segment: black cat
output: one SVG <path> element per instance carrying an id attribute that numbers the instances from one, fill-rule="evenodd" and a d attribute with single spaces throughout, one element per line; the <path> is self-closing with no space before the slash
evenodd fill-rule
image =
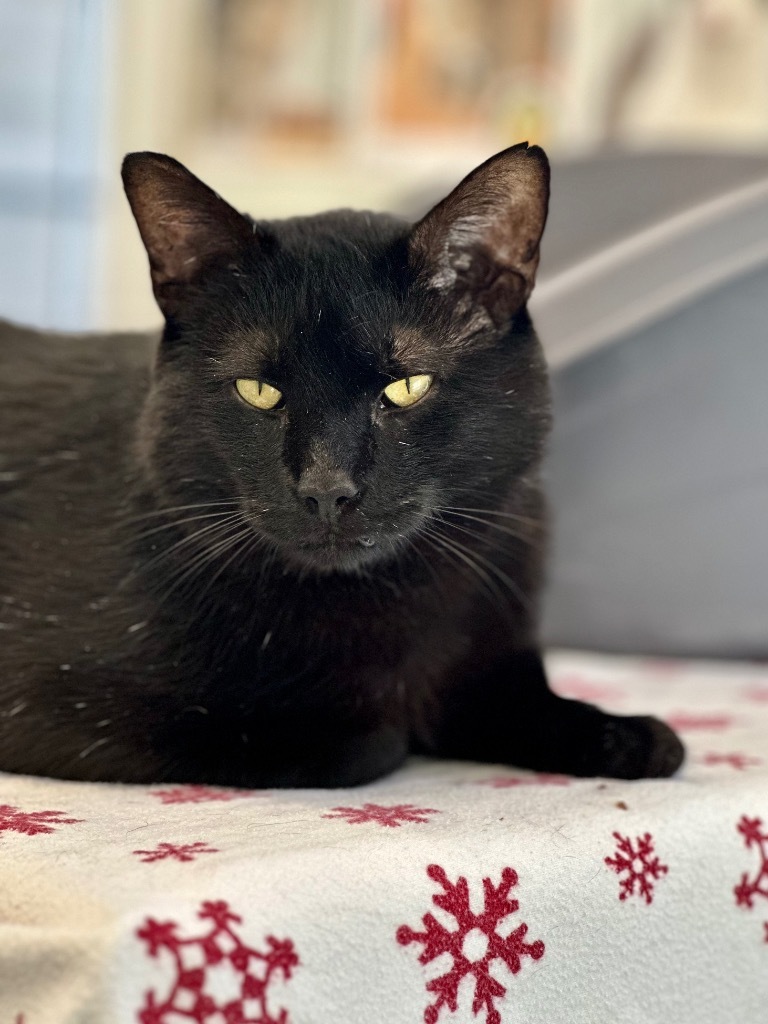
<path id="1" fill-rule="evenodd" d="M 652 718 L 617 717 L 550 693 L 537 647 L 536 614 L 545 531 L 538 472 L 551 415 L 545 362 L 525 306 L 534 282 L 548 202 L 549 170 L 543 150 L 521 144 L 486 161 L 414 227 L 386 215 L 343 211 L 265 223 L 242 216 L 169 156 L 135 153 L 124 161 L 124 185 L 149 256 L 155 296 L 166 320 L 162 340 L 127 336 L 60 338 L 5 325 L 0 332 L 0 769 L 73 778 L 141 782 L 172 780 L 250 786 L 343 786 L 365 782 L 399 766 L 410 750 L 580 775 L 665 776 L 680 766 L 683 748 L 669 728 Z"/>

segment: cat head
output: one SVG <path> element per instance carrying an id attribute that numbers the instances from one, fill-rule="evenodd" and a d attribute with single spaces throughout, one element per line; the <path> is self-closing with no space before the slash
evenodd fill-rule
<path id="1" fill-rule="evenodd" d="M 448 507 L 498 507 L 516 480 L 538 464 L 550 421 L 545 364 L 525 307 L 534 284 L 549 195 L 549 167 L 543 150 L 523 143 L 486 160 L 414 226 L 384 214 L 342 211 L 272 222 L 254 220 L 238 212 L 170 156 L 131 153 L 122 166 L 125 189 L 148 254 L 154 294 L 166 321 L 143 421 L 142 456 L 153 490 L 166 506 L 228 500 L 246 516 L 253 536 L 274 547 L 287 565 L 323 572 L 356 571 L 394 557 L 428 534 L 435 517 Z"/>

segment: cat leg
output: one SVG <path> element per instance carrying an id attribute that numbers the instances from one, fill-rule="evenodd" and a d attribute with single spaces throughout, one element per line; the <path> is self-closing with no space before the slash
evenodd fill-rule
<path id="1" fill-rule="evenodd" d="M 401 765 L 409 753 L 406 731 L 392 725 L 382 725 L 365 732 L 348 733 L 325 723 L 303 723 L 289 732 L 279 725 L 270 731 L 254 729 L 250 732 L 229 730 L 220 739 L 212 737 L 166 747 L 170 752 L 166 776 L 168 781 L 259 789 L 284 788 L 343 788 L 365 784 L 391 772 Z"/>
<path id="2" fill-rule="evenodd" d="M 445 696 L 441 720 L 428 745 L 431 752 L 443 757 L 505 763 L 539 771 L 585 776 L 601 776 L 627 779 L 665 777 L 674 773 L 684 760 L 684 747 L 671 728 L 654 717 L 612 715 L 584 702 L 557 697 L 549 688 L 540 655 L 532 650 L 513 654 L 484 678 L 466 678 L 458 688 Z"/>
<path id="3" fill-rule="evenodd" d="M 257 768 L 257 776 L 271 776 L 270 780 L 260 784 L 265 787 L 328 788 L 342 788 L 356 786 L 371 782 L 393 771 L 403 763 L 408 754 L 408 741 L 405 731 L 386 724 L 369 732 L 338 739 L 331 743 L 319 745 L 315 742 L 292 763 L 282 766 Z"/>

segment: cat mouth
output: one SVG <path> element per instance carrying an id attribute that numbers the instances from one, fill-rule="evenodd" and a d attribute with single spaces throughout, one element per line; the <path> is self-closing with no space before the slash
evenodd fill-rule
<path id="1" fill-rule="evenodd" d="M 372 537 L 360 537 L 350 540 L 341 540 L 338 538 L 331 538 L 326 541 L 307 541 L 297 546 L 303 551 L 350 551 L 357 547 L 364 548 L 376 548 L 376 540 Z"/>
<path id="2" fill-rule="evenodd" d="M 294 546 L 295 558 L 307 566 L 323 572 L 339 571 L 354 571 L 366 563 L 380 557 L 382 545 L 380 539 L 370 535 L 364 535 L 353 537 L 342 537 L 331 534 L 322 539 L 309 539 Z"/>
<path id="3" fill-rule="evenodd" d="M 326 553 L 331 556 L 335 554 L 355 551 L 359 549 L 369 549 L 377 547 L 377 540 L 371 536 L 363 536 L 352 538 L 345 538 L 332 535 L 322 540 L 308 540 L 297 545 L 300 551 L 319 552 Z"/>

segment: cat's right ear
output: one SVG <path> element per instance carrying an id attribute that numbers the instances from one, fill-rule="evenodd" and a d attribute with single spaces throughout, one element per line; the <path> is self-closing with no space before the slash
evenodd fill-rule
<path id="1" fill-rule="evenodd" d="M 253 243 L 253 224 L 233 208 L 177 161 L 166 155 L 148 152 L 127 154 L 122 167 L 124 188 L 148 255 L 153 288 L 156 300 L 166 318 L 174 318 L 184 300 L 185 289 L 197 280 L 214 259 L 235 262 L 247 246 Z"/>

